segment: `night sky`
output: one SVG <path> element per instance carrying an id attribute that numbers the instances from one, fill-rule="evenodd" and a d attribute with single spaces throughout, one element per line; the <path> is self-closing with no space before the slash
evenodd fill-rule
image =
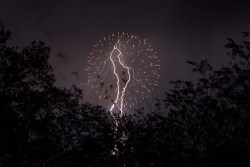
<path id="1" fill-rule="evenodd" d="M 169 86 L 168 81 L 178 79 L 193 79 L 190 67 L 186 63 L 187 60 L 198 60 L 207 59 L 217 66 L 227 61 L 224 47 L 227 37 L 238 39 L 243 31 L 250 31 L 250 2 L 237 0 L 212 0 L 208 1 L 194 0 L 187 1 L 179 0 L 167 0 L 163 1 L 155 0 L 150 1 L 146 0 L 73 0 L 10 0 L 0 0 L 0 18 L 13 32 L 13 36 L 11 40 L 11 44 L 21 46 L 29 45 L 32 40 L 42 40 L 52 48 L 52 55 L 50 61 L 54 68 L 58 85 L 69 87 L 74 83 L 79 84 L 86 81 L 86 74 L 84 70 L 86 63 L 88 53 L 94 43 L 100 38 L 109 34 L 117 31 L 130 33 L 145 37 L 150 41 L 152 45 L 159 53 L 162 68 L 161 73 L 160 86 L 156 93 L 159 97 L 163 95 L 162 91 L 166 90 Z M 80 75 L 71 74 L 76 72 Z"/>

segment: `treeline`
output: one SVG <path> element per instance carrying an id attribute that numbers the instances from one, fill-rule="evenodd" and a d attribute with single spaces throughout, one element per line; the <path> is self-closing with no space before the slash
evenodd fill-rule
<path id="1" fill-rule="evenodd" d="M 224 66 L 216 70 L 206 61 L 196 62 L 188 61 L 194 72 L 200 73 L 200 78 L 195 81 L 185 81 L 181 80 L 173 81 L 173 89 L 165 93 L 165 99 L 156 99 L 155 103 L 156 111 L 150 112 L 139 110 L 135 114 L 122 117 L 119 121 L 117 132 L 114 118 L 100 106 L 95 106 L 87 103 L 81 104 L 82 92 L 74 85 L 69 89 L 56 87 L 52 67 L 48 63 L 51 49 L 41 42 L 34 42 L 29 46 L 21 49 L 9 46 L 8 42 L 12 33 L 0 22 L 0 166 L 82 166 L 86 167 L 107 166 L 118 167 L 125 166 L 129 167 L 138 166 L 145 167 L 149 166 L 190 167 L 249 166 L 250 161 L 250 52 L 249 33 L 243 32 L 243 42 L 239 44 L 229 38 L 226 47 L 230 62 L 228 66 Z"/>

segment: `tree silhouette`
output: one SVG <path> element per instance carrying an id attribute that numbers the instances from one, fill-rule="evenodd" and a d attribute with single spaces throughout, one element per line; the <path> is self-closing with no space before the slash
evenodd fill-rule
<path id="1" fill-rule="evenodd" d="M 19 52 L 17 47 L 9 47 L 7 42 L 11 34 L 1 23 L 0 25 L 0 84 L 0 104 L 1 108 L 0 117 L 0 164 L 7 166 L 52 166 L 72 164 L 76 163 L 95 164 L 105 160 L 106 156 L 101 157 L 100 155 L 109 154 L 113 138 L 113 122 L 108 114 L 100 107 L 87 104 L 79 104 L 82 92 L 74 86 L 70 89 L 58 88 L 54 85 L 55 79 L 52 73 L 52 68 L 48 63 L 50 48 L 46 47 L 43 42 L 32 42 L 31 46 L 25 47 Z M 73 157 L 77 153 L 78 155 Z"/>
<path id="2" fill-rule="evenodd" d="M 55 86 L 55 79 L 52 68 L 48 63 L 51 49 L 42 42 L 32 42 L 30 46 L 21 49 L 9 46 L 8 41 L 12 33 L 0 22 L 0 166 L 123 166 L 171 166 L 176 167 L 180 166 L 201 167 L 239 166 L 250 165 L 250 116 L 250 52 L 249 33 L 243 32 L 243 41 L 240 45 L 230 38 L 226 46 L 230 60 L 230 64 L 214 70 L 211 64 L 205 60 L 198 62 L 188 61 L 194 72 L 198 72 L 200 77 L 194 81 L 177 80 L 171 82 L 173 87 L 170 91 L 166 92 L 163 100 L 156 99 L 156 111 L 148 112 L 142 108 L 133 114 L 127 115 L 117 120 L 119 125 L 117 131 L 114 119 L 104 108 L 86 103 L 80 103 L 83 92 L 74 85 L 68 89 Z M 117 145 L 117 154 L 112 155 L 113 146 Z"/>
<path id="3" fill-rule="evenodd" d="M 188 81 L 182 80 L 172 81 L 173 87 L 170 91 L 165 93 L 165 98 L 162 102 L 156 98 L 156 108 L 162 112 L 150 113 L 141 120 L 136 116 L 127 118 L 124 124 L 124 129 L 127 133 L 128 138 L 125 142 L 124 154 L 125 162 L 130 166 L 245 166 L 250 164 L 249 135 L 250 90 L 250 66 L 249 61 L 250 51 L 249 38 L 247 33 L 243 33 L 243 44 L 238 44 L 229 38 L 226 47 L 231 60 L 228 66 L 222 66 L 219 70 L 214 70 L 207 60 L 204 60 L 199 63 L 190 61 L 187 62 L 193 66 L 193 71 L 199 73 L 201 77 L 194 81 Z"/>

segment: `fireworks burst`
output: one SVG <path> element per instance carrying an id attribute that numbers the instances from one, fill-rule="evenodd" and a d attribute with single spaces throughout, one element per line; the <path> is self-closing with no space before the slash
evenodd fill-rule
<path id="1" fill-rule="evenodd" d="M 96 94 L 98 98 L 104 101 L 111 106 L 109 111 L 113 111 L 116 106 L 122 115 L 125 109 L 141 104 L 145 98 L 149 97 L 157 85 L 158 87 L 158 80 L 160 76 L 159 72 L 160 70 L 160 61 L 157 53 L 151 46 L 146 39 L 143 39 L 136 35 L 125 33 L 118 33 L 109 35 L 101 39 L 93 45 L 88 57 L 86 70 L 88 74 L 88 80 L 87 87 Z"/>

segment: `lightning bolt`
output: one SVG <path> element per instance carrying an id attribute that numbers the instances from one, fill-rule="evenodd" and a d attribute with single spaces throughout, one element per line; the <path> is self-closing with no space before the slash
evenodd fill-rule
<path id="1" fill-rule="evenodd" d="M 110 57 L 109 57 L 112 63 L 113 67 L 113 72 L 115 75 L 117 79 L 117 95 L 115 100 L 110 109 L 110 111 L 114 111 L 113 110 L 115 106 L 115 104 L 117 104 L 119 97 L 120 92 L 119 77 L 117 73 L 116 72 L 116 66 L 113 59 L 112 60 L 112 56 L 114 52 L 117 48 L 116 49 L 116 44 L 115 44 L 113 49 L 110 54 Z M 121 110 L 118 105 L 117 107 Z"/>
<path id="2" fill-rule="evenodd" d="M 120 83 L 119 85 L 120 81 L 119 76 L 116 71 L 117 71 L 116 68 L 115 62 L 114 62 L 113 58 L 112 58 L 115 51 L 116 50 L 118 50 L 119 54 L 117 57 L 118 57 L 118 60 L 121 53 L 117 46 L 116 46 L 119 41 L 114 45 L 114 47 L 110 54 L 110 58 L 109 56 L 111 63 L 112 61 L 113 68 L 113 72 L 116 77 L 117 81 L 117 93 L 116 98 L 110 109 L 111 116 L 114 118 L 115 122 L 115 131 L 114 135 L 116 135 L 118 128 L 118 122 L 116 118 L 115 117 L 112 112 L 115 106 L 116 105 L 119 109 L 121 113 L 120 115 L 121 117 L 123 112 L 122 107 L 120 108 L 118 104 L 119 97 L 120 93 Z M 118 151 L 117 145 L 115 144 L 112 152 L 113 156 L 114 154 L 115 156 Z"/>
<path id="3" fill-rule="evenodd" d="M 111 113 L 116 105 L 120 111 L 120 118 L 124 113 L 123 108 L 124 110 L 124 103 L 123 105 L 124 100 L 124 96 L 128 85 L 130 81 L 131 76 L 130 71 L 130 67 L 126 66 L 124 62 L 123 63 L 122 55 L 123 55 L 121 51 L 118 46 L 120 46 L 117 44 L 121 44 L 120 43 L 119 39 L 118 42 L 115 44 L 113 49 L 110 54 L 110 59 L 112 63 L 113 67 L 113 72 L 116 77 L 117 81 L 117 93 L 116 98 L 110 109 Z M 116 71 L 117 71 L 117 69 L 115 63 L 113 59 L 114 56 L 113 55 L 115 50 L 118 51 L 119 54 L 117 55 L 118 61 L 121 66 L 127 70 L 128 74 L 128 80 L 127 80 L 125 85 L 120 93 L 120 80 L 119 76 Z"/>
<path id="4" fill-rule="evenodd" d="M 119 63 L 124 67 L 122 68 L 126 68 L 128 73 L 128 79 L 122 91 L 121 102 L 121 108 L 120 106 L 121 110 L 121 116 L 123 113 L 123 98 L 125 94 L 125 92 L 127 88 L 128 84 L 130 81 L 130 74 L 131 76 L 129 69 L 130 71 L 130 67 L 129 67 L 124 64 L 122 59 L 120 55 L 121 55 L 121 51 L 118 57 Z"/>
<path id="5" fill-rule="evenodd" d="M 103 46 L 102 41 L 100 44 L 92 45 L 96 48 L 93 52 L 97 54 L 100 57 L 95 58 L 91 56 L 86 71 L 90 71 L 95 68 L 95 71 L 89 74 L 87 83 L 82 85 L 91 86 L 91 89 L 86 93 L 88 93 L 95 88 L 97 88 L 101 85 L 91 85 L 92 81 L 94 84 L 97 76 L 97 79 L 102 81 L 105 80 L 105 83 L 110 77 L 106 77 L 108 69 L 112 71 L 110 72 L 113 73 L 112 78 L 116 79 L 116 83 L 111 83 L 112 87 L 116 84 L 116 88 L 114 92 L 111 93 L 112 101 L 111 106 L 109 111 L 114 120 L 115 124 L 114 131 L 114 138 L 118 138 L 118 128 L 120 123 L 119 116 L 120 118 L 124 115 L 124 111 L 127 105 L 125 97 L 129 96 L 129 92 L 130 86 L 134 86 L 138 84 L 142 88 L 140 92 L 138 88 L 134 90 L 136 93 L 140 93 L 143 100 L 145 95 L 144 91 L 146 90 L 147 93 L 151 94 L 151 90 L 147 86 L 151 86 L 151 82 L 147 84 L 143 82 L 143 79 L 148 81 L 148 76 L 146 76 L 146 70 L 142 71 L 140 67 L 138 73 L 135 73 L 134 69 L 126 64 L 124 61 L 126 55 L 138 56 L 144 54 L 142 53 L 149 52 L 144 50 L 140 46 L 140 39 L 138 48 L 137 53 L 132 52 L 136 44 L 130 45 L 128 38 L 124 43 L 120 41 L 122 37 L 118 34 L 118 39 L 115 40 L 115 36 L 113 33 L 111 38 L 110 35 L 108 39 L 109 43 L 109 49 L 113 49 L 107 52 L 103 49 L 99 45 Z M 114 143 L 113 151 L 111 149 L 111 155 L 118 155 L 119 149 L 118 151 L 117 143 Z M 120 111 L 118 115 L 114 114 L 115 108 Z M 124 132 L 120 138 L 125 140 L 126 136 Z M 100 61 L 103 55 L 101 54 L 105 54 L 105 60 L 101 62 Z M 97 90 L 96 94 L 99 93 L 104 93 L 103 91 Z M 157 66 L 150 62 L 150 67 Z M 138 37 L 131 36 L 131 39 L 138 38 Z M 140 60 L 144 64 L 144 60 L 142 57 Z M 133 66 L 134 58 L 133 58 L 131 62 Z M 135 103 L 138 103 L 137 99 L 135 97 Z M 149 56 L 150 60 L 155 57 Z M 128 97 L 128 100 L 133 99 L 130 97 Z M 93 60 L 97 60 L 97 62 L 93 62 Z M 146 43 L 144 39 L 144 46 Z M 148 65 L 144 68 L 147 69 Z M 121 75 L 121 69 L 123 75 Z M 157 72 L 152 74 L 158 74 Z M 92 55 L 92 52 L 89 54 Z M 124 80 L 124 76 L 126 77 Z M 106 40 L 106 38 L 103 39 Z M 101 96 L 98 97 L 101 98 Z"/>

